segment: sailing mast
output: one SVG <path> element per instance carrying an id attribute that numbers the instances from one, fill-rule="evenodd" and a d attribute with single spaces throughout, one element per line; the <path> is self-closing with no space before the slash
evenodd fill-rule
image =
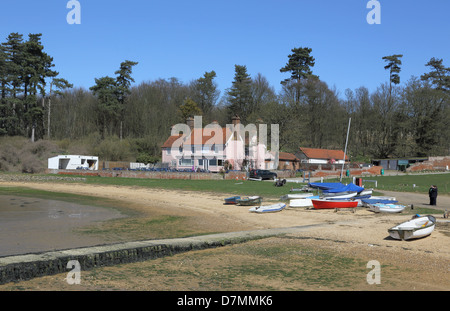
<path id="1" fill-rule="evenodd" d="M 345 161 L 347 149 L 348 140 L 350 127 L 351 122 L 351 118 L 349 118 L 349 122 L 348 127 L 346 140 L 345 147 L 343 163 L 341 168 L 340 181 L 341 182 L 342 182 L 343 172 L 344 167 L 345 165 Z"/>

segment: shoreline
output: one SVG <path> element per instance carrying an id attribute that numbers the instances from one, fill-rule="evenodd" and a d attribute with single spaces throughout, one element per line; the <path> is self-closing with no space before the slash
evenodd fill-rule
<path id="1" fill-rule="evenodd" d="M 344 254 L 352 254 L 357 257 L 363 254 L 375 251 L 378 257 L 390 258 L 400 266 L 409 266 L 411 259 L 403 263 L 401 257 L 409 258 L 412 256 L 418 259 L 423 258 L 423 262 L 432 262 L 432 269 L 448 271 L 450 264 L 450 225 L 445 223 L 437 226 L 432 235 L 423 239 L 412 241 L 400 241 L 389 239 L 387 229 L 410 218 L 411 215 L 405 215 L 375 214 L 363 208 L 358 208 L 354 214 L 348 210 L 336 212 L 329 210 L 308 210 L 301 208 L 288 208 L 278 213 L 260 215 L 248 212 L 248 207 L 242 206 L 228 206 L 223 204 L 223 197 L 219 194 L 184 191 L 179 191 L 120 186 L 89 185 L 73 183 L 6 182 L 0 181 L 0 187 L 21 187 L 56 192 L 63 192 L 72 194 L 98 197 L 127 203 L 127 207 L 144 215 L 174 215 L 188 218 L 191 225 L 207 232 L 228 232 L 260 229 L 281 228 L 326 223 L 331 225 L 324 228 L 313 228 L 301 234 L 289 235 L 293 240 L 298 239 L 302 243 Z M 414 204 L 423 205 L 427 197 L 423 195 L 412 196 L 407 194 L 394 193 L 408 199 Z M 450 281 L 446 279 L 440 280 L 445 275 L 433 276 L 438 278 L 438 284 L 448 284 Z M 442 197 L 437 200 L 442 207 L 450 198 Z M 437 214 L 438 219 L 442 218 L 442 214 Z M 277 239 L 268 239 L 268 243 Z M 251 244 L 265 243 L 260 241 Z M 416 264 L 420 266 L 420 259 Z"/>

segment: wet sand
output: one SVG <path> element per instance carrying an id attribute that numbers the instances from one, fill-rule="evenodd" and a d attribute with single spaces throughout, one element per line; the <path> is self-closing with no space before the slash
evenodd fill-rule
<path id="1" fill-rule="evenodd" d="M 4 256 L 24 254 L 86 246 L 94 246 L 104 242 L 100 239 L 86 235 L 76 235 L 73 230 L 94 223 L 92 222 L 103 221 L 116 218 L 123 217 L 120 212 L 110 209 L 76 204 L 68 202 L 35 198 L 0 195 L 0 256 Z"/>

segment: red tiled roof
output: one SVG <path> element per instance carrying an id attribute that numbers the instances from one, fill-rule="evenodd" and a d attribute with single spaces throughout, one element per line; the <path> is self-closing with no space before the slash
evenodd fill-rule
<path id="1" fill-rule="evenodd" d="M 222 133 L 215 133 L 214 130 L 210 131 L 209 130 L 203 135 L 204 129 L 200 129 L 194 128 L 189 135 L 188 141 L 184 143 L 194 145 L 195 135 L 198 135 L 201 139 L 201 145 L 210 144 L 225 144 L 230 136 L 232 132 L 226 128 L 221 128 Z M 174 135 L 169 137 L 162 146 L 162 148 L 170 148 L 174 144 L 176 140 L 183 136 L 181 135 Z M 198 130 L 200 133 L 198 134 Z"/>
<path id="2" fill-rule="evenodd" d="M 300 147 L 300 151 L 304 153 L 307 158 L 314 159 L 329 159 L 342 160 L 344 157 L 344 152 L 341 150 L 318 149 L 316 148 L 308 148 Z M 348 156 L 346 155 L 344 160 L 348 160 Z"/>
<path id="3" fill-rule="evenodd" d="M 299 160 L 294 154 L 290 153 L 283 152 L 279 152 L 279 160 L 288 161 L 299 161 Z"/>

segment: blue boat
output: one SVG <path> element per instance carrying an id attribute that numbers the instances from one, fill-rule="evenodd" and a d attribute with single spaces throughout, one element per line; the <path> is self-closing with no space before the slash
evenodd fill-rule
<path id="1" fill-rule="evenodd" d="M 225 204 L 237 204 L 241 197 L 239 196 L 235 196 L 227 198 L 223 199 L 225 200 Z"/>

